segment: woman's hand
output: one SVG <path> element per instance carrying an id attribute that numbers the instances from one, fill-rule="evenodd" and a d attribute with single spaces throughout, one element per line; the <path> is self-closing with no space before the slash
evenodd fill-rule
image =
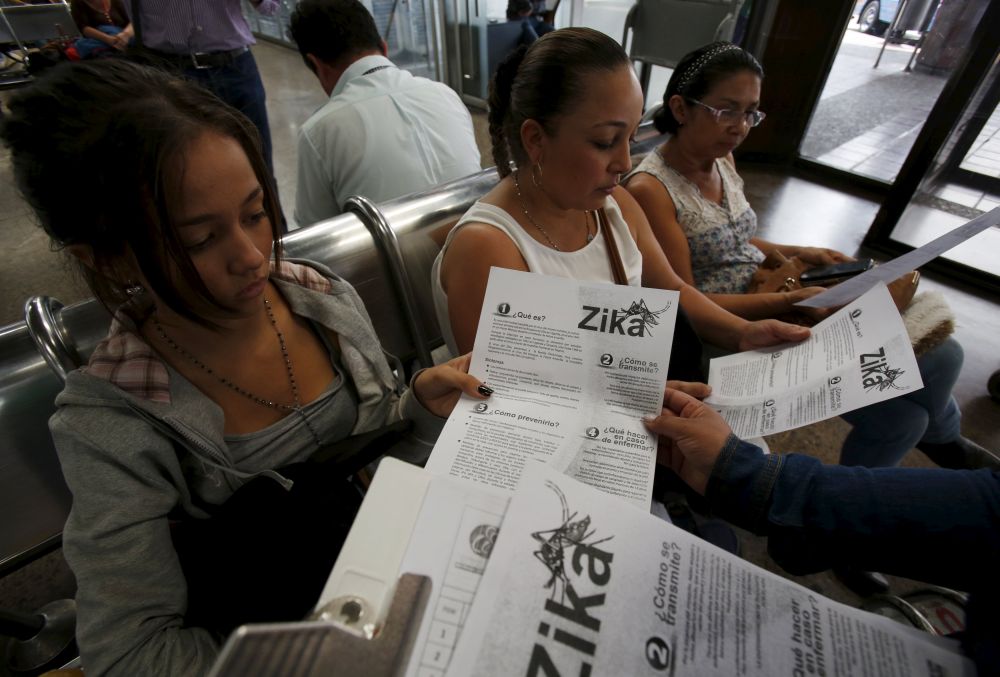
<path id="1" fill-rule="evenodd" d="M 801 341 L 809 337 L 810 332 L 808 328 L 772 319 L 749 322 L 744 327 L 740 337 L 738 347 L 739 351 L 745 351 L 763 348 L 781 343 Z"/>
<path id="2" fill-rule="evenodd" d="M 664 401 L 666 401 L 667 393 L 671 390 L 676 390 L 685 393 L 698 400 L 703 400 L 711 394 L 711 387 L 705 383 L 697 382 L 690 382 L 674 380 L 668 380 L 664 392 Z"/>
<path id="3" fill-rule="evenodd" d="M 658 462 L 670 467 L 683 481 L 700 494 L 704 495 L 714 464 L 732 431 L 721 415 L 708 406 L 686 393 L 668 388 L 664 394 L 664 407 L 660 416 L 644 420 L 648 430 L 659 435 Z"/>
<path id="4" fill-rule="evenodd" d="M 441 364 L 421 371 L 413 384 L 414 393 L 419 401 L 428 411 L 442 418 L 449 416 L 463 392 L 476 399 L 485 399 L 494 392 L 480 381 L 468 373 L 471 357 L 471 352 Z"/>
<path id="5" fill-rule="evenodd" d="M 796 250 L 794 255 L 804 262 L 815 266 L 830 265 L 841 262 L 852 261 L 854 259 L 838 251 L 826 248 L 810 247 L 801 247 Z"/>
<path id="6" fill-rule="evenodd" d="M 794 307 L 796 303 L 806 300 L 820 293 L 827 291 L 826 287 L 814 286 L 798 288 L 784 293 L 788 306 L 788 312 L 800 312 L 816 322 L 821 321 L 834 312 L 837 308 L 830 308 Z"/>

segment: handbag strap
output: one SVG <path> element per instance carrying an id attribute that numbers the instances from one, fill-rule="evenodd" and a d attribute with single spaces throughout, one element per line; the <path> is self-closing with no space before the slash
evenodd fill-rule
<path id="1" fill-rule="evenodd" d="M 615 237 L 611 228 L 604 208 L 602 207 L 596 211 L 599 228 L 604 236 L 613 277 L 615 284 L 623 285 L 627 286 L 629 283 L 619 251 Z"/>

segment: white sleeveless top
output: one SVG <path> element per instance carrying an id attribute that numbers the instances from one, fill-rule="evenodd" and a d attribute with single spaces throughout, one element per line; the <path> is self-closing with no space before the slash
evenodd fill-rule
<path id="1" fill-rule="evenodd" d="M 468 222 L 484 223 L 503 231 L 516 245 L 531 272 L 590 281 L 614 282 L 606 241 L 600 231 L 590 243 L 573 252 L 558 251 L 533 239 L 510 214 L 496 206 L 477 201 L 451 230 L 432 267 L 432 288 L 438 324 L 453 356 L 458 354 L 449 319 L 447 296 L 441 283 L 440 270 L 443 257 L 456 233 Z M 615 200 L 609 196 L 604 206 L 608 224 L 614 234 L 629 285 L 641 286 L 642 257 Z"/>

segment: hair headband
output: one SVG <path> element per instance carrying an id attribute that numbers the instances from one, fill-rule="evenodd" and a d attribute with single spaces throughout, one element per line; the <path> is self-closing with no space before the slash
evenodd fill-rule
<path id="1" fill-rule="evenodd" d="M 682 93 L 698 73 L 709 63 L 718 56 L 724 53 L 735 50 L 741 50 L 741 48 L 735 44 L 727 43 L 711 50 L 703 55 L 691 66 L 688 69 L 678 86 L 677 93 Z"/>

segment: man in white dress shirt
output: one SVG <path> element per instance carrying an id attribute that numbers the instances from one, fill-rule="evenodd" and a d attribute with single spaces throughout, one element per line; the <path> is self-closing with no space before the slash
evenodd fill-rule
<path id="1" fill-rule="evenodd" d="M 386 56 L 388 47 L 379 34 L 369 11 L 357 0 L 301 0 L 291 18 L 290 31 L 306 64 L 315 74 L 330 100 L 303 124 L 298 138 L 298 181 L 295 217 L 300 227 L 341 214 L 345 199 L 358 194 L 379 202 L 426 189 L 480 170 L 480 157 L 475 140 L 471 117 L 455 92 L 443 84 L 415 76 L 396 67 Z"/>

